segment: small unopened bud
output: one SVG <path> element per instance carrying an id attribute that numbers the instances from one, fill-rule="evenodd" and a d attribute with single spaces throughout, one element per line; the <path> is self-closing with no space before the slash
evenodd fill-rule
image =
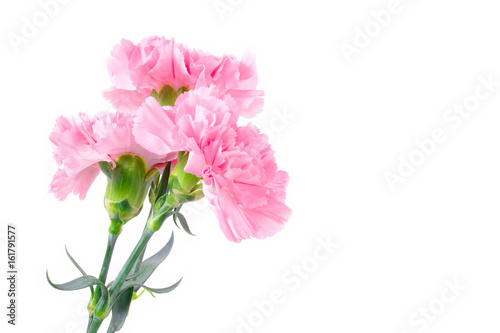
<path id="1" fill-rule="evenodd" d="M 156 199 L 153 205 L 153 210 L 148 220 L 147 227 L 151 230 L 156 231 L 160 229 L 165 220 L 174 209 L 185 203 L 198 200 L 204 197 L 204 194 L 202 188 L 202 179 L 184 170 L 188 160 L 189 154 L 188 152 L 179 152 L 177 158 L 176 165 L 170 173 L 168 184 L 168 192 Z"/>
<path id="2" fill-rule="evenodd" d="M 202 179 L 184 170 L 189 157 L 189 152 L 178 152 L 177 163 L 171 172 L 169 182 L 169 193 L 166 199 L 166 202 L 173 207 L 177 207 L 182 204 L 192 201 L 198 200 L 204 197 L 202 189 Z"/>

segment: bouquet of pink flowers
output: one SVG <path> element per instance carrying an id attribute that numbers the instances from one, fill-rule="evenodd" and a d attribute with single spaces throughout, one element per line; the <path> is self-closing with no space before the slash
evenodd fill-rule
<path id="1" fill-rule="evenodd" d="M 231 241 L 272 236 L 283 228 L 291 213 L 285 202 L 288 174 L 278 169 L 273 152 L 266 137 L 253 125 L 237 126 L 239 116 L 250 118 L 259 113 L 263 106 L 263 91 L 257 89 L 257 76 L 254 58 L 247 53 L 240 61 L 232 56 L 217 57 L 160 37 L 149 37 L 137 44 L 124 40 L 113 48 L 107 66 L 113 86 L 103 94 L 118 111 L 90 115 L 82 113 L 75 117 L 59 117 L 50 136 L 54 157 L 60 167 L 53 177 L 49 190 L 62 201 L 72 192 L 83 200 L 90 186 L 101 172 L 108 178 L 103 202 L 110 220 L 108 243 L 99 278 L 87 274 L 68 253 L 69 257 L 83 275 L 64 284 L 55 284 L 47 277 L 50 284 L 60 290 L 90 289 L 88 333 L 97 332 L 106 316 L 112 315 L 108 333 L 122 329 L 132 301 L 140 288 L 155 293 L 171 292 L 180 282 L 166 288 L 156 289 L 143 285 L 168 255 L 173 245 L 173 233 L 168 243 L 159 252 L 147 259 L 143 257 L 148 242 L 170 216 L 179 228 L 191 233 L 188 223 L 181 212 L 182 206 L 206 197 L 212 206 L 224 235 Z M 150 201 L 151 207 L 143 233 L 115 280 L 105 284 L 115 244 L 125 224 L 140 214 L 146 197 Z"/>

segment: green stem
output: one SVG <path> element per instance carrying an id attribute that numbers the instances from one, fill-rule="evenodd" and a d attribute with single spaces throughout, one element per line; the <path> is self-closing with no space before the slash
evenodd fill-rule
<path id="1" fill-rule="evenodd" d="M 89 317 L 87 327 L 87 331 L 89 330 L 91 325 L 92 325 L 93 317 L 94 319 L 93 315 L 89 315 Z"/>
<path id="2" fill-rule="evenodd" d="M 144 248 L 140 254 L 139 255 L 131 271 L 132 274 L 137 273 L 143 260 L 146 251 L 147 245 L 147 243 L 144 247 Z M 148 215 L 148 221 L 149 219 L 149 218 L 152 214 L 153 208 L 152 206 Z M 147 228 L 147 224 L 144 228 L 143 233 L 144 233 Z"/>
<path id="3" fill-rule="evenodd" d="M 109 300 L 112 301 L 116 299 L 126 278 L 131 272 L 135 273 L 140 269 L 140 265 L 143 259 L 148 242 L 157 229 L 153 230 L 146 223 L 142 236 L 119 273 L 109 290 Z M 100 276 L 100 280 L 104 282 L 106 278 L 109 267 L 109 263 L 117 236 L 117 234 L 113 240 L 110 233 L 108 241 L 108 245 Z M 168 191 L 168 183 L 169 179 L 171 162 L 168 162 L 163 172 L 162 178 L 160 181 L 157 199 Z M 103 314 L 103 318 L 99 318 L 91 311 L 92 315 L 89 321 L 88 333 L 93 333 L 92 328 L 97 325 L 96 332 L 107 314 Z M 153 213 L 154 203 L 153 203 L 149 213 L 148 222 Z M 163 220 L 154 226 L 159 228 L 163 224 Z M 107 332 L 114 332 L 114 328 L 110 328 Z M 94 304 L 98 303 L 99 299 L 98 297 Z"/>
<path id="4" fill-rule="evenodd" d="M 112 295 L 116 292 L 118 292 L 121 286 L 131 271 L 138 259 L 143 253 L 150 239 L 155 232 L 155 231 L 148 229 L 150 228 L 145 228 L 141 238 L 134 249 L 124 265 L 119 273 L 112 286 L 110 290 L 110 295 Z"/>
<path id="5" fill-rule="evenodd" d="M 131 271 L 132 274 L 134 274 L 138 272 L 142 263 L 146 251 L 147 245 L 148 244 L 146 244 L 143 250 L 139 255 L 135 264 Z"/>
<path id="6" fill-rule="evenodd" d="M 118 235 L 116 235 L 109 233 L 108 238 L 108 243 L 105 255 L 101 269 L 100 275 L 99 276 L 99 280 L 104 283 L 106 283 L 107 276 L 109 269 L 109 267 L 113 253 L 116 242 L 118 238 Z"/>
<path id="7" fill-rule="evenodd" d="M 118 236 L 118 235 L 110 233 L 108 235 L 108 240 L 107 247 L 104 259 L 102 264 L 101 271 L 99 276 L 99 280 L 105 284 L 107 277 L 112 256 Z M 96 289 L 89 303 L 89 311 L 92 313 L 94 310 L 96 305 L 98 304 L 102 294 L 101 292 L 101 288 L 96 288 Z"/>
<path id="8" fill-rule="evenodd" d="M 134 266 L 131 271 L 132 274 L 136 273 L 139 271 L 141 263 L 142 263 L 144 255 L 146 250 L 147 244 L 146 245 L 143 250 L 140 254 Z M 114 323 L 112 319 L 109 325 L 107 333 L 115 333 L 116 331 L 116 327 Z M 131 291 L 130 296 L 127 300 L 130 307 L 130 304 L 132 300 L 134 287 L 131 287 L 132 293 Z M 150 215 L 151 217 L 152 211 L 152 207 L 151 209 L 148 216 L 148 219 Z"/>
<path id="9" fill-rule="evenodd" d="M 103 319 L 93 317 L 91 322 L 89 322 L 89 325 L 87 329 L 87 333 L 97 333 L 103 321 Z"/>

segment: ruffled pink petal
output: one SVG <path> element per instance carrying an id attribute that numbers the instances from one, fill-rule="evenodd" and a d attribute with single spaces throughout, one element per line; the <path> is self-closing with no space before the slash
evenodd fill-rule
<path id="1" fill-rule="evenodd" d="M 275 205 L 271 205 L 261 210 L 258 209 L 249 211 L 248 213 L 251 218 L 258 221 L 261 227 L 258 232 L 254 234 L 254 237 L 261 239 L 273 236 L 278 232 L 282 230 L 285 226 L 287 221 L 291 215 L 291 209 L 283 204 L 277 204 Z"/>
<path id="2" fill-rule="evenodd" d="M 95 150 L 95 142 L 92 138 L 91 129 L 96 120 L 90 118 L 85 114 L 82 113 L 75 117 L 65 117 L 61 116 L 57 118 L 55 126 L 50 136 L 50 139 L 53 145 L 53 151 L 56 161 L 64 168 L 66 173 L 71 176 L 96 163 L 107 158 L 107 155 L 100 153 Z"/>
<path id="3" fill-rule="evenodd" d="M 127 40 L 123 39 L 118 45 L 114 46 L 111 52 L 111 56 L 107 62 L 107 67 L 110 78 L 113 84 L 116 88 L 123 89 L 131 90 L 135 88 L 130 78 L 129 71 L 129 59 L 131 55 L 135 49 L 135 45 L 131 42 Z"/>
<path id="4" fill-rule="evenodd" d="M 192 170 L 196 171 L 202 168 L 202 174 L 204 181 L 204 192 L 212 206 L 218 218 L 222 230 L 228 239 L 236 242 L 250 238 L 263 238 L 273 235 L 283 228 L 292 211 L 285 204 L 286 194 L 285 190 L 288 182 L 288 174 L 283 171 L 278 171 L 273 152 L 268 144 L 267 137 L 259 132 L 255 126 L 250 124 L 243 127 L 238 127 L 235 132 L 236 136 L 232 146 L 223 146 L 222 141 L 214 142 L 200 150 L 193 159 L 193 165 Z M 217 165 L 211 165 L 213 155 L 221 157 L 226 161 Z M 203 166 L 203 162 L 208 164 Z"/>
<path id="5" fill-rule="evenodd" d="M 236 118 L 227 106 L 219 99 L 212 95 L 212 89 L 206 88 L 200 88 L 186 93 L 185 93 L 178 98 L 175 105 L 175 116 L 178 129 L 179 140 L 182 144 L 179 146 L 179 150 L 190 151 L 190 157 L 186 167 L 186 171 L 201 177 L 203 166 L 210 165 L 215 168 L 224 168 L 226 149 L 233 145 L 236 134 L 234 128 L 236 125 Z"/>
<path id="6" fill-rule="evenodd" d="M 190 73 L 189 66 L 192 62 L 190 51 L 185 48 L 182 44 L 177 43 L 172 39 L 164 48 L 163 52 L 160 52 L 158 60 L 155 65 L 150 71 L 149 73 L 157 82 L 168 83 L 176 90 L 182 87 L 186 87 L 191 88 L 195 85 L 197 77 L 200 73 Z M 202 68 L 198 68 L 199 71 Z"/>
<path id="7" fill-rule="evenodd" d="M 67 175 L 64 171 L 60 169 L 56 172 L 50 185 L 50 191 L 54 194 L 57 199 L 61 200 L 65 200 L 68 195 L 72 192 L 76 195 L 78 195 L 80 199 L 84 199 L 88 190 L 98 175 L 100 171 L 99 167 L 95 166 L 91 166 L 71 176 Z"/>
<path id="8" fill-rule="evenodd" d="M 264 92 L 260 90 L 243 90 L 229 89 L 223 97 L 227 104 L 231 105 L 233 109 L 240 111 L 242 116 L 246 118 L 251 118 L 255 116 L 260 113 L 263 109 L 264 103 Z"/>
<path id="9" fill-rule="evenodd" d="M 157 164 L 164 163 L 165 159 L 164 155 L 155 154 L 147 150 L 136 142 L 132 130 L 136 116 L 131 114 L 118 112 L 119 113 L 112 113 L 102 112 L 97 117 L 97 119 L 93 126 L 93 138 L 96 142 L 94 146 L 95 150 L 103 154 L 107 154 L 113 161 L 121 155 L 126 154 L 136 155 L 142 157 L 146 162 L 147 168 L 151 169 Z"/>
<path id="10" fill-rule="evenodd" d="M 111 88 L 103 92 L 103 96 L 112 103 L 113 107 L 118 111 L 123 112 L 136 113 L 138 109 L 147 97 L 151 96 L 152 90 L 147 88 L 135 90 L 131 90 Z"/>
<path id="11" fill-rule="evenodd" d="M 268 190 L 266 187 L 259 185 L 244 183 L 239 181 L 231 186 L 232 191 L 237 197 L 238 201 L 245 207 L 249 209 L 253 209 L 267 204 L 268 202 L 267 193 L 268 195 Z"/>
<path id="12" fill-rule="evenodd" d="M 140 89 L 145 87 L 153 89 L 162 83 L 157 80 L 149 73 L 156 65 L 163 52 L 170 41 L 162 37 L 152 36 L 154 37 L 149 37 L 143 40 L 135 47 L 134 52 L 130 55 L 128 67 L 130 72 L 129 73 L 134 86 Z"/>
<path id="13" fill-rule="evenodd" d="M 224 173 L 228 168 L 228 163 L 229 157 L 233 154 L 238 152 L 234 149 L 230 150 L 234 142 L 236 134 L 233 128 L 229 127 L 223 129 L 222 133 L 215 139 L 208 142 L 204 140 L 201 149 L 195 141 L 191 139 L 189 139 L 185 149 L 190 152 L 188 161 L 184 171 L 194 174 L 199 177 L 202 177 L 205 166 L 209 166 L 216 173 Z"/>
<path id="14" fill-rule="evenodd" d="M 263 100 L 264 92 L 256 89 L 258 79 L 256 70 L 255 57 L 251 54 L 247 52 L 243 57 L 241 61 L 229 56 L 225 56 L 218 67 L 212 75 L 214 83 L 222 98 L 225 98 L 227 103 L 231 103 L 228 98 L 232 99 L 231 107 L 239 114 L 245 117 L 249 118 L 254 116 L 261 112 L 263 107 Z"/>
<path id="15" fill-rule="evenodd" d="M 227 239 L 234 242 L 241 242 L 242 239 L 250 239 L 258 230 L 258 225 L 252 220 L 246 219 L 245 215 L 241 208 L 233 199 L 230 193 L 219 186 L 216 180 L 213 187 L 204 186 L 204 192 L 206 197 L 213 206 L 212 208 L 218 219 L 220 227 Z"/>
<path id="16" fill-rule="evenodd" d="M 196 50 L 192 50 L 179 43 L 160 37 L 153 36 L 145 39 L 135 45 L 129 41 L 123 39 L 120 44 L 114 47 L 107 64 L 113 87 L 104 94 L 119 111 L 133 112 L 145 98 L 150 95 L 153 89 L 160 91 L 166 84 L 177 90 L 182 87 L 191 89 L 214 86 L 218 97 L 226 102 L 237 116 L 253 117 L 262 110 L 263 102 L 263 91 L 256 90 L 257 80 L 255 57 L 247 52 L 240 61 L 231 56 L 218 57 Z"/>
<path id="17" fill-rule="evenodd" d="M 135 123 L 133 127 L 133 132 L 135 139 L 138 143 L 149 151 L 159 155 L 164 155 L 176 150 L 181 144 L 175 119 L 175 113 L 171 107 L 161 107 L 157 100 L 152 97 L 148 97 L 139 110 Z"/>
<path id="18" fill-rule="evenodd" d="M 85 114 L 81 114 L 76 117 L 60 117 L 56 120 L 56 124 L 50 136 L 53 146 L 54 156 L 60 167 L 53 178 L 50 188 L 57 198 L 63 200 L 72 192 L 84 198 L 90 186 L 99 172 L 98 162 L 105 161 L 113 163 L 115 159 L 124 154 L 138 155 L 144 159 L 149 170 L 155 167 L 162 168 L 170 156 L 154 154 L 148 151 L 136 142 L 132 133 L 132 129 L 136 115 L 125 113 L 111 113 L 103 112 L 94 117 L 90 118 Z"/>
<path id="19" fill-rule="evenodd" d="M 244 239 L 257 238 L 264 238 L 272 236 L 282 230 L 291 214 L 291 210 L 283 203 L 274 199 L 272 195 L 268 197 L 267 203 L 261 206 L 251 207 L 239 202 L 231 192 L 219 184 L 218 177 L 212 177 L 210 186 L 205 183 L 204 190 L 205 195 L 212 205 L 212 208 L 218 219 L 221 229 L 228 240 L 235 242 L 239 242 Z"/>
<path id="20" fill-rule="evenodd" d="M 188 161 L 184 169 L 187 172 L 195 175 L 200 178 L 203 177 L 203 170 L 206 165 L 207 167 L 207 161 L 206 163 L 205 155 L 200 152 L 192 151 L 189 155 Z"/>

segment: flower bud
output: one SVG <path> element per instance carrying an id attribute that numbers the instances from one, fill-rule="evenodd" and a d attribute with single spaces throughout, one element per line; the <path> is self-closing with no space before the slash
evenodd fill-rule
<path id="1" fill-rule="evenodd" d="M 151 184 L 159 175 L 158 169 L 153 169 L 148 173 L 145 161 L 140 157 L 127 154 L 119 157 L 115 160 L 116 165 L 113 169 L 109 168 L 109 163 L 107 167 L 100 163 L 101 168 L 108 177 L 108 182 L 105 194 L 104 205 L 111 220 L 109 231 L 112 234 L 118 235 L 121 231 L 123 224 L 124 224 L 139 214 L 143 206 L 143 204 Z"/>
<path id="2" fill-rule="evenodd" d="M 189 154 L 188 152 L 179 152 L 178 155 L 175 167 L 170 172 L 168 184 L 168 192 L 156 199 L 153 205 L 152 213 L 148 219 L 147 228 L 153 231 L 159 230 L 166 218 L 172 214 L 172 210 L 187 202 L 199 200 L 204 197 L 202 189 L 202 179 L 184 170 L 188 160 Z"/>
<path id="3" fill-rule="evenodd" d="M 202 189 L 202 179 L 184 170 L 189 157 L 189 152 L 178 152 L 177 163 L 173 170 L 171 171 L 169 181 L 169 193 L 166 199 L 166 201 L 170 206 L 175 207 L 188 202 L 198 200 L 204 197 Z"/>

